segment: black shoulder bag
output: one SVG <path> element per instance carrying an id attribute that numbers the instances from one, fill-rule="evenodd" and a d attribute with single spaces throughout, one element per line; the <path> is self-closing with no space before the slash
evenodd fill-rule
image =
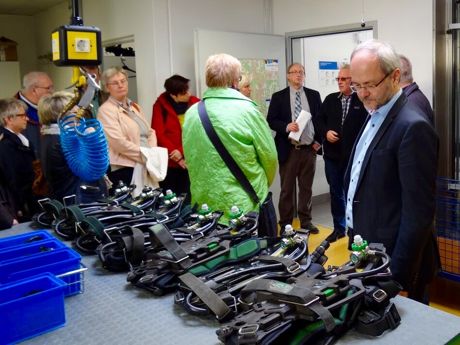
<path id="1" fill-rule="evenodd" d="M 216 132 L 210 120 L 206 110 L 204 102 L 200 101 L 198 104 L 198 110 L 201 122 L 209 138 L 222 159 L 236 179 L 239 181 L 243 188 L 252 200 L 259 205 L 259 214 L 258 235 L 260 236 L 277 237 L 277 223 L 276 214 L 272 198 L 272 194 L 270 191 L 261 205 L 260 200 L 251 184 L 241 169 L 225 147 Z"/>

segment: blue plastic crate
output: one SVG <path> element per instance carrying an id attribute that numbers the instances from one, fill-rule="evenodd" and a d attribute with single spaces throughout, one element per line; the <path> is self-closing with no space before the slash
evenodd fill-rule
<path id="1" fill-rule="evenodd" d="M 20 246 L 34 243 L 40 241 L 52 239 L 56 239 L 50 233 L 44 230 L 34 231 L 26 233 L 19 235 L 12 236 L 0 239 L 0 251 L 6 249 L 17 246 Z"/>
<path id="2" fill-rule="evenodd" d="M 39 274 L 48 272 L 62 279 L 67 285 L 64 291 L 66 297 L 72 295 L 82 292 L 83 288 L 83 271 L 86 270 L 81 268 L 81 256 L 76 252 L 69 248 L 58 249 L 58 250 L 32 256 L 20 258 L 16 260 L 10 260 L 0 263 L 0 284 L 4 284 L 10 282 L 31 277 Z"/>
<path id="3" fill-rule="evenodd" d="M 0 344 L 9 344 L 17 342 L 48 332 L 64 325 L 65 323 L 64 294 L 65 283 L 48 273 L 28 279 L 0 286 Z"/>
<path id="4" fill-rule="evenodd" d="M 10 260 L 15 260 L 33 255 L 39 255 L 48 252 L 68 247 L 62 242 L 56 239 L 52 239 L 35 242 L 32 242 L 32 244 L 23 245 L 19 246 L 15 246 L 0 250 L 0 262 L 4 262 Z"/>
<path id="5" fill-rule="evenodd" d="M 460 281 L 460 181 L 446 178 L 439 178 L 437 182 L 436 209 L 436 223 L 437 239 L 442 268 L 441 275 L 452 280 Z"/>

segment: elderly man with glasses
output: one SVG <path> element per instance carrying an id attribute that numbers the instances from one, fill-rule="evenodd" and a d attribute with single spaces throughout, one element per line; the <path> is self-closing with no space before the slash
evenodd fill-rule
<path id="1" fill-rule="evenodd" d="M 37 109 L 39 100 L 44 96 L 52 94 L 54 90 L 54 85 L 52 80 L 45 72 L 33 71 L 24 75 L 23 80 L 23 88 L 14 97 L 21 100 L 27 104 L 27 117 L 28 125 L 23 133 L 32 143 L 35 151 L 35 155 L 38 157 L 40 150 L 40 127 Z"/>
<path id="2" fill-rule="evenodd" d="M 440 265 L 434 231 L 435 195 L 438 155 L 438 138 L 432 126 L 420 109 L 409 102 L 400 87 L 400 58 L 389 44 L 374 40 L 361 43 L 352 53 L 350 65 L 352 88 L 358 95 L 370 115 L 353 149 L 345 177 L 346 213 L 346 221 L 350 243 L 357 234 L 369 242 L 381 242 L 392 259 L 390 268 L 393 278 L 401 284 L 410 298 L 427 303 L 428 299 L 427 288 Z"/>
<path id="3" fill-rule="evenodd" d="M 14 217 L 20 221 L 30 220 L 31 217 L 37 209 L 37 205 L 32 192 L 32 187 L 34 176 L 33 163 L 35 156 L 32 143 L 21 133 L 27 128 L 27 105 L 23 102 L 14 98 L 0 100 L 0 179 L 3 188 L 7 189 L 12 197 L 13 205 L 9 205 L 14 212 Z"/>
<path id="4" fill-rule="evenodd" d="M 368 114 L 357 94 L 352 91 L 350 87 L 351 83 L 351 74 L 349 64 L 344 64 L 340 67 L 337 79 L 339 92 L 329 94 L 325 99 L 321 107 L 316 127 L 320 134 L 322 139 L 323 149 L 323 154 L 325 165 L 325 173 L 330 189 L 330 195 L 331 211 L 334 227 L 333 232 L 326 238 L 331 243 L 346 236 L 345 211 L 345 197 L 343 187 L 343 179 L 353 145 Z"/>

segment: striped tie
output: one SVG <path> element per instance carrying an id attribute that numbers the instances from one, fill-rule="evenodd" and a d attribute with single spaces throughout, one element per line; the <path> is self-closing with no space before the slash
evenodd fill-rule
<path id="1" fill-rule="evenodd" d="M 296 120 L 297 119 L 302 109 L 301 100 L 301 96 L 300 91 L 298 91 L 296 92 L 295 105 L 295 110 L 294 114 Z"/>

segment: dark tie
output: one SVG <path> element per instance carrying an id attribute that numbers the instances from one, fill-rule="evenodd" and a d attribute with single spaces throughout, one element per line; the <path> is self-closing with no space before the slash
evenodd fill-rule
<path id="1" fill-rule="evenodd" d="M 298 91 L 296 92 L 295 105 L 295 110 L 294 114 L 296 120 L 297 119 L 302 109 L 301 100 L 301 96 L 300 91 Z"/>

